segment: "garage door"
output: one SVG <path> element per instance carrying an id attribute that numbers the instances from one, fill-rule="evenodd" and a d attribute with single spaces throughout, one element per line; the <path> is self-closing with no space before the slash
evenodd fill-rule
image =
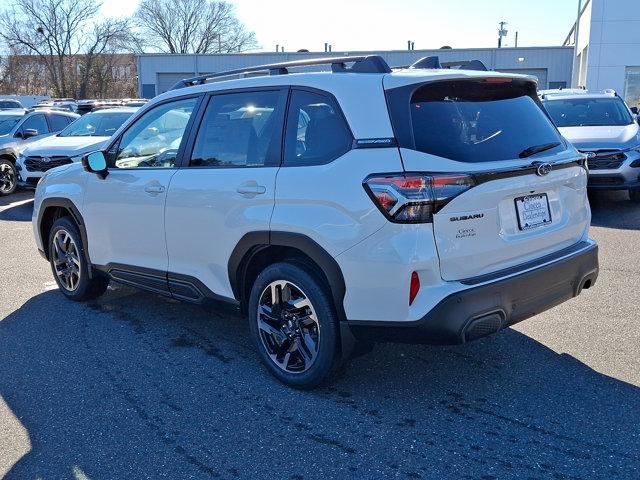
<path id="1" fill-rule="evenodd" d="M 187 72 L 183 73 L 157 73 L 157 90 L 156 94 L 164 93 L 169 90 L 179 81 L 186 78 L 194 77 L 196 75 L 192 72 Z"/>
<path id="2" fill-rule="evenodd" d="M 498 71 L 506 73 L 511 73 L 524 74 L 534 76 L 538 79 L 538 89 L 548 89 L 547 73 L 547 69 L 499 69 Z"/>

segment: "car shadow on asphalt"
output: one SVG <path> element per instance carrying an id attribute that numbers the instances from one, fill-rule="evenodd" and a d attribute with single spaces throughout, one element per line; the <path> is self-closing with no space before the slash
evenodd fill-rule
<path id="1" fill-rule="evenodd" d="M 33 209 L 33 192 L 29 191 L 20 191 L 14 194 L 6 196 L 0 196 L 0 221 L 31 221 Z"/>
<path id="2" fill-rule="evenodd" d="M 627 230 L 640 230 L 640 204 L 630 201 L 627 191 L 597 191 L 595 192 L 590 192 L 589 196 L 592 212 L 592 225 L 594 226 Z"/>
<path id="3" fill-rule="evenodd" d="M 640 467 L 640 388 L 597 372 L 571 356 L 558 353 L 514 329 L 464 346 L 446 347 L 379 345 L 369 354 L 355 359 L 328 385 L 308 393 L 284 387 L 267 374 L 249 342 L 246 321 L 228 312 L 195 306 L 116 286 L 97 302 L 88 305 L 69 302 L 56 290 L 37 295 L 0 322 L 0 394 L 30 435 L 31 450 L 14 464 L 5 479 L 72 478 L 78 470 L 91 479 L 132 478 L 475 478 L 638 478 Z"/>

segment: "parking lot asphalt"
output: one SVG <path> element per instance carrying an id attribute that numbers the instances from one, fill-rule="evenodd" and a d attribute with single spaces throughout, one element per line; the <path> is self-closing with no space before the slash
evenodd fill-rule
<path id="1" fill-rule="evenodd" d="M 48 264 L 37 254 L 31 234 L 31 194 L 23 192 L 0 200 L 1 289 L 0 316 L 0 476 L 9 479 L 289 479 L 395 478 L 518 479 L 638 479 L 640 470 L 640 206 L 629 203 L 623 193 L 600 194 L 593 200 L 593 235 L 600 243 L 601 274 L 597 284 L 578 298 L 493 336 L 462 347 L 435 347 L 386 344 L 355 360 L 328 385 L 313 392 L 300 392 L 282 386 L 268 374 L 251 346 L 246 321 L 231 312 L 181 303 L 116 285 L 94 304 L 78 304 L 65 300 L 55 287 Z"/>

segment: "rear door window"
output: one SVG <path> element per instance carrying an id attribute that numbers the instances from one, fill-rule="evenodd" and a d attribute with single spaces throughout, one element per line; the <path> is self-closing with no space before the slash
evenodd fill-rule
<path id="1" fill-rule="evenodd" d="M 189 166 L 194 167 L 250 167 L 275 166 L 280 163 L 282 130 L 286 92 L 282 90 L 269 90 L 222 94 L 217 94 L 212 97 L 205 112 L 195 143 Z"/>
<path id="2" fill-rule="evenodd" d="M 559 134 L 531 92 L 509 79 L 499 78 L 492 81 L 471 81 L 465 80 L 429 83 L 418 88 L 410 95 L 408 118 L 405 122 L 394 117 L 394 108 L 390 109 L 400 146 L 452 160 L 464 162 L 487 162 L 523 158 L 543 152 L 549 153 L 564 149 L 565 145 Z M 403 132 L 398 135 L 397 129 L 410 129 L 410 136 Z"/>

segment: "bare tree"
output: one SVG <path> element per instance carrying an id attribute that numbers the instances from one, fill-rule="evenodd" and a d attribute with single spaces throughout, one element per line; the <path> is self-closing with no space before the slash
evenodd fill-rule
<path id="1" fill-rule="evenodd" d="M 93 0 L 13 0 L 0 16 L 0 36 L 10 48 L 18 48 L 28 54 L 37 56 L 41 64 L 45 66 L 49 82 L 56 96 L 84 96 L 95 59 L 106 52 L 118 48 L 119 41 L 124 40 L 129 33 L 129 25 L 127 20 L 111 19 L 100 21 L 95 20 L 102 4 Z"/>
<path id="2" fill-rule="evenodd" d="M 257 43 L 253 32 L 248 31 L 236 17 L 233 5 L 223 1 L 197 0 L 142 0 L 134 15 L 134 20 L 139 29 L 138 47 L 155 49 L 167 53 L 225 53 L 246 51 L 257 47 Z"/>

